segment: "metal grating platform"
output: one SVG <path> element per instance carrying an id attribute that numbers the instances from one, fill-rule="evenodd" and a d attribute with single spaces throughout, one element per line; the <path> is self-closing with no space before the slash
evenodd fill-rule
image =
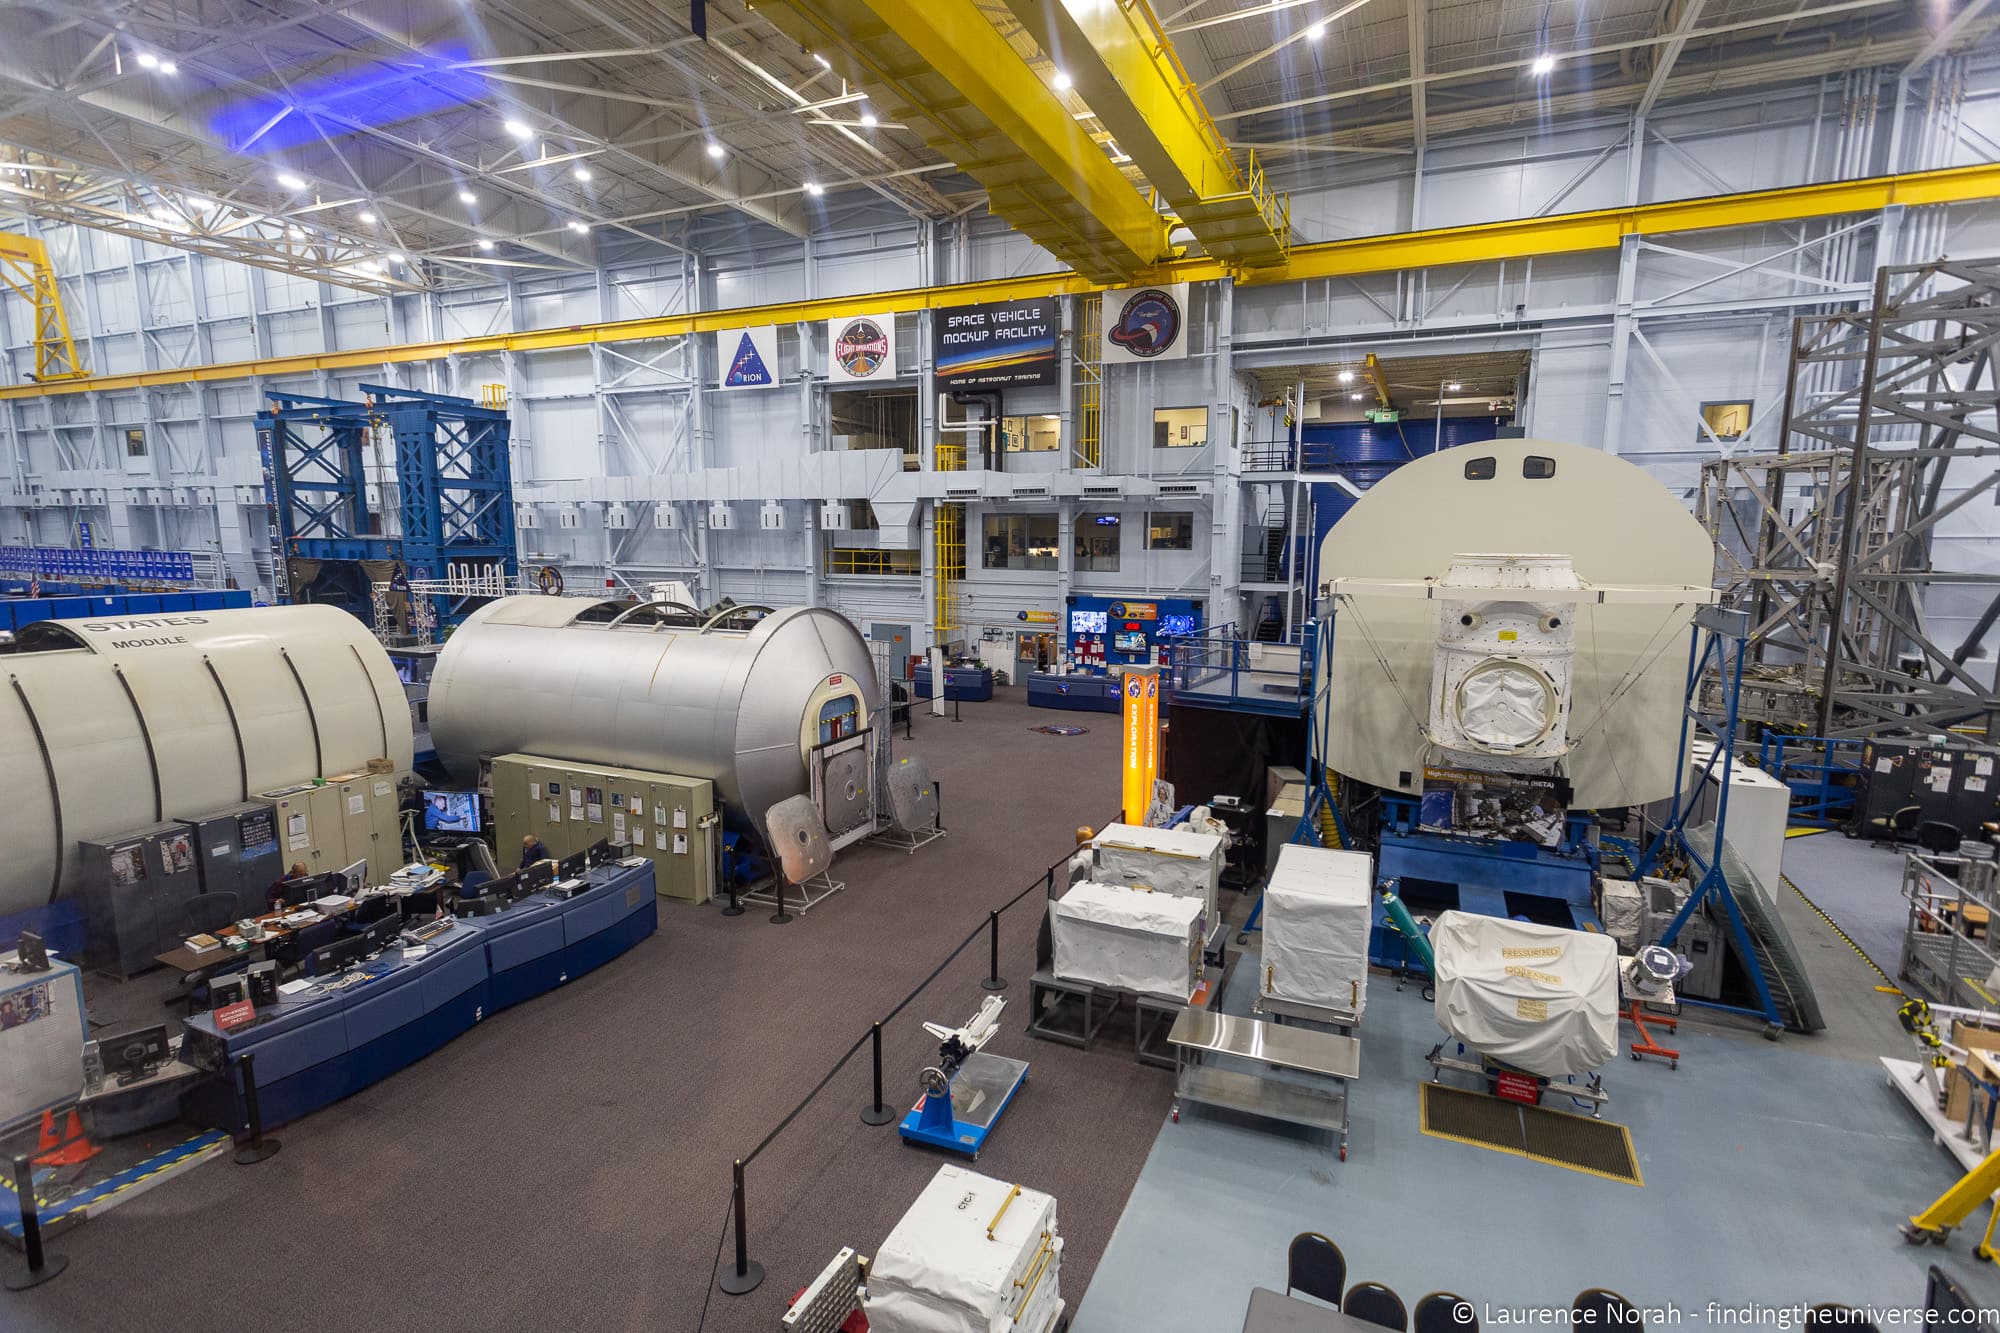
<path id="1" fill-rule="evenodd" d="M 1421 1084 L 1420 1129 L 1426 1135 L 1483 1147 L 1637 1186 L 1644 1184 L 1627 1127 L 1610 1122 L 1512 1102 L 1482 1093 L 1428 1081 Z"/>

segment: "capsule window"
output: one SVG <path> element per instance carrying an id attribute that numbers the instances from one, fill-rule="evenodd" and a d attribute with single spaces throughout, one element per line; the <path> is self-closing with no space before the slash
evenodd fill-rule
<path id="1" fill-rule="evenodd" d="M 1464 466 L 1463 473 L 1465 479 L 1479 481 L 1494 479 L 1497 468 L 1496 459 L 1491 455 L 1467 460 Z"/>
<path id="2" fill-rule="evenodd" d="M 1544 456 L 1531 455 L 1524 457 L 1522 465 L 1522 474 L 1525 479 L 1551 479 L 1555 473 L 1555 460 Z"/>

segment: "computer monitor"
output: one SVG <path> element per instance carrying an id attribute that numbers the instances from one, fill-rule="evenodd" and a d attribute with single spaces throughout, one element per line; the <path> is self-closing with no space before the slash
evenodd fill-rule
<path id="1" fill-rule="evenodd" d="M 517 879 L 526 891 L 531 893 L 545 888 L 554 880 L 557 864 L 554 860 L 545 858 L 532 864 L 518 872 Z"/>
<path id="2" fill-rule="evenodd" d="M 366 886 L 368 867 L 368 861 L 364 858 L 345 867 L 336 873 L 343 886 L 339 891 L 351 897 L 358 897 Z"/>
<path id="3" fill-rule="evenodd" d="M 482 829 L 479 803 L 476 793 L 447 791 L 426 790 L 423 794 L 424 826 L 427 831 L 439 831 L 477 833 Z"/>
<path id="4" fill-rule="evenodd" d="M 589 866 L 589 851 L 587 849 L 562 858 L 559 864 L 559 875 L 565 879 L 572 879 L 582 876 Z"/>
<path id="5" fill-rule="evenodd" d="M 167 1061 L 169 1046 L 167 1026 L 160 1024 L 99 1038 L 97 1046 L 106 1076 L 115 1076 L 119 1085 L 127 1085 L 145 1076 Z"/>
<path id="6" fill-rule="evenodd" d="M 609 839 L 599 839 L 586 849 L 588 864 L 593 867 L 609 863 L 613 858 Z"/>
<path id="7" fill-rule="evenodd" d="M 517 895 L 516 890 L 518 879 L 517 873 L 493 878 L 480 886 L 480 896 L 493 897 L 503 904 L 511 903 Z"/>
<path id="8" fill-rule="evenodd" d="M 359 962 L 375 949 L 367 935 L 344 936 L 313 950 L 309 957 L 307 970 L 309 974 L 318 977 L 332 976 Z"/>
<path id="9" fill-rule="evenodd" d="M 392 911 L 384 915 L 368 925 L 362 933 L 362 937 L 370 941 L 373 951 L 378 951 L 389 946 L 400 934 L 404 923 L 400 914 Z"/>

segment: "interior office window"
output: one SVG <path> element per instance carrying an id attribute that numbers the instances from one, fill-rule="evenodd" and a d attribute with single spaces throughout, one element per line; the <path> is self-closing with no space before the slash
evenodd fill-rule
<path id="1" fill-rule="evenodd" d="M 1155 550 L 1192 550 L 1194 522 L 1192 512 L 1153 512 L 1148 515 L 1146 547 Z"/>
<path id="2" fill-rule="evenodd" d="M 1120 567 L 1122 520 L 1117 513 L 1082 513 L 1076 518 L 1074 532 L 1074 569 L 1115 573 Z"/>
<path id="3" fill-rule="evenodd" d="M 1060 418 L 1053 414 L 1002 417 L 1000 425 L 1005 452 L 1053 452 L 1060 446 Z"/>
<path id="4" fill-rule="evenodd" d="M 989 514 L 983 518 L 982 537 L 982 566 L 987 569 L 1055 569 L 1057 562 L 1059 525 L 1055 515 Z"/>
<path id="5" fill-rule="evenodd" d="M 1208 409 L 1196 407 L 1159 408 L 1154 411 L 1154 448 L 1198 447 L 1206 444 L 1208 437 Z"/>
<path id="6" fill-rule="evenodd" d="M 139 428 L 128 428 L 125 432 L 125 440 L 128 458 L 143 458 L 147 456 L 147 449 L 144 429 Z"/>
<path id="7" fill-rule="evenodd" d="M 1717 441 L 1731 441 L 1739 439 L 1747 432 L 1751 424 L 1753 403 L 1749 401 L 1706 401 L 1701 404 L 1700 413 L 1707 430 L 1697 430 L 1697 442 L 1705 442 L 1711 433 Z"/>

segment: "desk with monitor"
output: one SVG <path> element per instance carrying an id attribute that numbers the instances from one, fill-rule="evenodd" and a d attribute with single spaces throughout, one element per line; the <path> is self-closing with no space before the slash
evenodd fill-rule
<path id="1" fill-rule="evenodd" d="M 271 1127 L 338 1100 L 427 1055 L 496 1010 L 536 996 L 611 960 L 657 929 L 657 906 L 650 862 L 634 867 L 611 865 L 590 871 L 587 888 L 565 901 L 538 890 L 490 916 L 456 920 L 421 947 L 400 941 L 358 965 L 330 975 L 316 970 L 243 1029 L 221 1032 L 210 1013 L 189 1020 L 184 1057 L 202 1068 L 230 1070 L 230 1075 L 199 1090 L 190 1098 L 189 1115 L 199 1124 L 236 1131 L 246 1124 L 235 1060 L 252 1052 L 264 1121 Z M 324 960 L 329 970 L 344 961 L 338 941 Z"/>

